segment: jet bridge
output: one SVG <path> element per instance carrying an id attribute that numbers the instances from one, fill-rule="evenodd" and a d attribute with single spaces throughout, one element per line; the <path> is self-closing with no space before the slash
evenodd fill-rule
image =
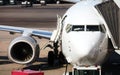
<path id="1" fill-rule="evenodd" d="M 114 47 L 116 49 L 120 49 L 120 9 L 115 2 L 116 1 L 111 0 L 107 0 L 109 1 L 106 1 L 96 6 L 96 7 L 101 14 L 105 20 L 107 24 L 110 34 L 112 37 L 111 41 L 113 42 L 111 43 L 117 46 L 116 48 Z"/>

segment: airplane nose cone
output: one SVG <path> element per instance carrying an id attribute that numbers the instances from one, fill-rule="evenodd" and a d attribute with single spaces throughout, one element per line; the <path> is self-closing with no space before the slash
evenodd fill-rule
<path id="1" fill-rule="evenodd" d="M 92 49 L 95 44 L 96 43 L 92 41 L 94 40 L 89 40 L 92 38 L 90 37 L 76 37 L 73 39 L 72 37 L 69 41 L 69 45 L 72 51 L 74 51 L 74 53 L 82 56 L 84 56 L 88 54 L 91 49 Z M 77 53 L 75 53 L 75 52 L 76 52 Z"/>
<path id="2" fill-rule="evenodd" d="M 79 61 L 79 63 L 81 59 L 82 61 L 82 58 L 87 57 L 88 57 L 91 52 L 95 50 L 96 47 L 94 47 L 98 45 L 97 44 L 100 38 L 98 33 L 98 35 L 91 34 L 93 33 L 85 34 L 86 33 L 82 34 L 79 34 L 78 36 L 78 33 L 76 37 L 74 34 L 71 36 L 69 36 L 68 45 L 68 49 L 69 47 L 68 52 L 68 56 L 70 57 L 67 57 L 68 62 L 75 63 Z"/>

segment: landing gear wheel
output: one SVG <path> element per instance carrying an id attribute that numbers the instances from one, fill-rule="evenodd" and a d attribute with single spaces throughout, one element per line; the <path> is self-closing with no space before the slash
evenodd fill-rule
<path id="1" fill-rule="evenodd" d="M 60 51 L 59 56 L 59 61 L 61 65 L 68 63 L 67 62 L 67 60 L 66 60 L 64 55 L 63 55 L 62 51 Z"/>
<path id="2" fill-rule="evenodd" d="M 55 60 L 54 56 L 55 56 L 53 51 L 49 51 L 48 56 L 48 65 L 53 66 L 54 64 L 54 58 Z"/>

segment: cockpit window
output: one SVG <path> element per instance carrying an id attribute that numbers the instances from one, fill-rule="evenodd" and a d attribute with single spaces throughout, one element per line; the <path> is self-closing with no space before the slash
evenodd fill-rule
<path id="1" fill-rule="evenodd" d="M 100 26 L 101 32 L 105 33 L 106 31 L 106 29 L 104 25 L 102 23 Z"/>
<path id="2" fill-rule="evenodd" d="M 66 31 L 67 33 L 71 31 L 84 31 L 85 27 L 84 25 L 72 25 L 68 24 L 66 27 Z"/>
<path id="3" fill-rule="evenodd" d="M 72 25 L 68 24 L 66 27 L 66 31 L 67 33 L 71 31 L 72 29 Z"/>
<path id="4" fill-rule="evenodd" d="M 84 31 L 84 25 L 75 25 L 72 27 L 72 31 Z"/>
<path id="5" fill-rule="evenodd" d="M 105 29 L 104 25 L 87 25 L 86 27 L 86 31 L 100 31 L 104 33 L 105 33 Z"/>
<path id="6" fill-rule="evenodd" d="M 86 31 L 100 31 L 100 29 L 98 25 L 89 25 L 86 27 Z"/>
<path id="7" fill-rule="evenodd" d="M 76 32 L 80 31 L 84 31 L 89 32 L 90 31 L 99 32 L 97 31 L 104 33 L 105 33 L 106 29 L 105 29 L 104 25 L 74 25 L 68 24 L 66 27 L 66 32 L 68 33 L 72 31 L 78 31 Z"/>

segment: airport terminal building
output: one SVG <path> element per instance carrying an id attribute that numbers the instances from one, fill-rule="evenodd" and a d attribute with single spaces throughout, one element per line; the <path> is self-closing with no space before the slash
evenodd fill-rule
<path id="1" fill-rule="evenodd" d="M 21 4 L 22 1 L 25 1 L 25 0 L 0 0 L 0 5 L 10 5 Z M 36 2 L 40 0 L 26 0 L 26 1 L 29 1 Z"/>
<path id="2" fill-rule="evenodd" d="M 0 5 L 13 5 L 20 4 L 25 1 L 32 2 L 30 3 L 36 4 L 42 2 L 40 1 L 45 1 L 49 3 L 50 1 L 52 3 L 60 0 L 0 0 Z"/>

